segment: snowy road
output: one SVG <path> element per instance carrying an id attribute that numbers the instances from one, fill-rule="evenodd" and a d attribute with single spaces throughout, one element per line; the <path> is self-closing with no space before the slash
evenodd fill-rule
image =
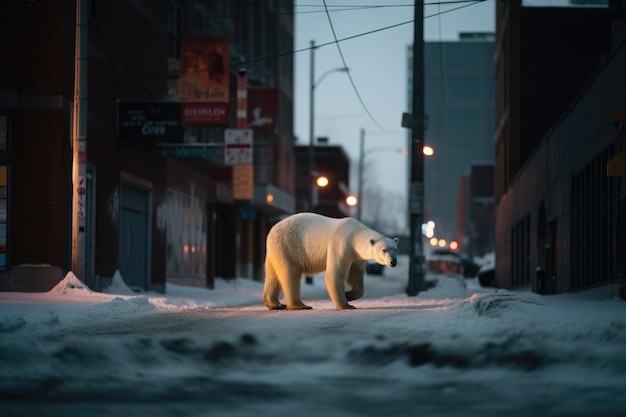
<path id="1" fill-rule="evenodd" d="M 549 416 L 626 415 L 626 304 L 622 300 L 583 296 L 542 297 L 532 293 L 466 289 L 457 278 L 442 278 L 440 285 L 414 298 L 401 294 L 402 280 L 389 273 L 385 278 L 369 277 L 370 296 L 354 302 L 358 310 L 335 311 L 322 288 L 307 288 L 305 301 L 315 308 L 309 311 L 268 311 L 256 296 L 239 306 L 225 307 L 200 305 L 170 299 L 164 304 L 156 296 L 118 297 L 86 303 L 25 302 L 17 296 L 0 295 L 0 416 L 103 416 L 118 415 L 147 416 L 264 416 L 268 415 L 329 416 Z M 230 292 L 242 293 L 241 287 Z"/>

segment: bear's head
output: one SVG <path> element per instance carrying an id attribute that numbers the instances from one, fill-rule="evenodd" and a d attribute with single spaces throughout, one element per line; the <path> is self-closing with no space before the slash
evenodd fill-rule
<path id="1" fill-rule="evenodd" d="M 395 267 L 397 264 L 397 257 L 398 249 L 397 245 L 399 241 L 398 237 L 392 239 L 384 237 L 377 240 L 373 239 L 370 240 L 372 247 L 373 258 L 377 263 L 391 267 Z"/>

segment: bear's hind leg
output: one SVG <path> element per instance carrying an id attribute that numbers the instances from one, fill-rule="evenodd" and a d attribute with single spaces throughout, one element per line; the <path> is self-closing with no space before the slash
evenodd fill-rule
<path id="1" fill-rule="evenodd" d="M 281 288 L 276 272 L 274 268 L 269 261 L 266 261 L 265 266 L 265 278 L 263 295 L 266 306 L 271 310 L 281 310 L 287 307 L 279 302 L 279 297 Z"/>
<path id="2" fill-rule="evenodd" d="M 302 272 L 291 267 L 285 274 L 284 276 L 279 276 L 285 297 L 285 301 L 288 310 L 293 310 L 312 309 L 312 307 L 304 304 L 301 299 L 301 288 Z"/>

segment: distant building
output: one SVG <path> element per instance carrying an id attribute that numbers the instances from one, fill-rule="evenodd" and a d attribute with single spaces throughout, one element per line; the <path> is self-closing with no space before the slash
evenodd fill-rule
<path id="1" fill-rule="evenodd" d="M 457 219 L 457 198 L 460 180 L 470 168 L 472 161 L 493 161 L 494 103 L 494 78 L 493 74 L 494 33 L 460 33 L 460 41 L 425 42 L 424 48 L 425 104 L 425 142 L 434 148 L 434 156 L 425 157 L 424 168 L 425 221 L 433 220 L 436 224 L 435 231 L 436 236 L 447 240 L 458 239 L 465 240 L 465 236 L 459 236 L 459 228 L 463 228 L 462 220 L 467 224 L 467 219 Z M 412 74 L 412 45 L 409 49 L 409 79 Z M 490 229 L 485 231 L 488 235 L 494 227 L 485 225 Z M 409 100 L 409 110 L 412 104 Z"/>
<path id="2" fill-rule="evenodd" d="M 626 98 L 626 45 L 624 26 L 626 11 L 622 8 L 544 8 L 524 7 L 517 1 L 496 2 L 497 45 L 495 66 L 496 70 L 495 195 L 496 201 L 496 283 L 503 288 L 529 287 L 540 293 L 557 293 L 576 290 L 615 281 L 625 276 L 626 241 L 626 184 L 623 177 L 607 177 L 607 162 L 617 153 L 614 142 L 617 134 L 612 125 L 613 115 Z"/>
<path id="3" fill-rule="evenodd" d="M 324 187 L 315 186 L 314 191 L 314 200 L 312 208 L 310 205 L 311 187 L 314 178 L 309 174 L 309 146 L 295 146 L 296 164 L 296 211 L 309 211 L 336 218 L 340 218 L 350 216 L 350 209 L 345 200 L 350 194 L 349 186 L 350 160 L 342 146 L 324 145 L 314 147 L 314 177 L 325 176 L 328 180 L 328 185 Z"/>
<path id="4" fill-rule="evenodd" d="M 468 190 L 469 200 L 467 216 L 468 222 L 468 227 L 465 236 L 468 247 L 466 251 L 469 255 L 476 256 L 483 256 L 494 251 L 494 235 L 495 207 L 493 193 L 493 173 L 494 169 L 492 161 L 484 162 L 473 161 L 469 169 L 468 180 Z"/>

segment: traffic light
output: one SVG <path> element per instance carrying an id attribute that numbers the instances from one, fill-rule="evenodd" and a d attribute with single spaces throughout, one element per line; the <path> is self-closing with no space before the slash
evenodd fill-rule
<path id="1" fill-rule="evenodd" d="M 615 114 L 614 119 L 614 125 L 617 132 L 616 146 L 626 148 L 626 104 L 620 107 Z M 619 176 L 626 177 L 626 150 L 623 149 L 607 162 L 607 176 Z"/>

